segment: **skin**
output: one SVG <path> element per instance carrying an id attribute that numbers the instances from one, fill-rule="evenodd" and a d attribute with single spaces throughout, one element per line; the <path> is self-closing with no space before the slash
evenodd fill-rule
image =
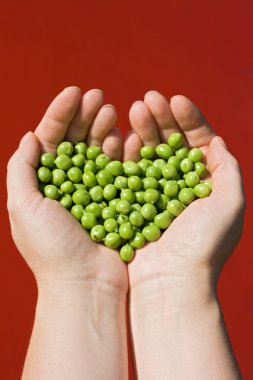
<path id="1" fill-rule="evenodd" d="M 125 318 L 125 308 L 128 285 L 127 268 L 115 251 L 94 243 L 73 216 L 57 202 L 43 197 L 38 189 L 35 170 L 42 152 L 55 152 L 57 144 L 65 138 L 72 141 L 85 140 L 89 144 L 99 144 L 112 159 L 121 159 L 121 150 L 122 142 L 119 130 L 113 128 L 116 118 L 115 107 L 103 104 L 103 92 L 96 90 L 92 90 L 81 96 L 80 89 L 71 86 L 59 94 L 50 106 L 36 130 L 25 135 L 16 151 L 10 160 L 8 167 L 8 206 L 13 237 L 16 244 L 23 257 L 33 272 L 38 286 L 38 301 L 35 322 L 22 379 L 101 379 L 128 378 L 127 360 L 127 340 Z"/>
<path id="2" fill-rule="evenodd" d="M 217 137 L 194 104 L 182 96 L 173 97 L 170 103 L 158 92 L 148 92 L 143 101 L 135 102 L 130 111 L 130 119 L 133 129 L 127 136 L 123 149 L 123 160 L 140 160 L 139 150 L 144 145 L 155 146 L 166 141 L 169 134 L 174 131 L 181 131 L 184 135 L 184 143 L 203 149 L 213 181 L 213 192 L 209 198 L 199 200 L 190 205 L 171 225 L 157 242 L 151 243 L 136 251 L 136 257 L 127 267 L 119 258 L 116 252 L 92 241 L 72 215 L 57 202 L 42 197 L 38 189 L 35 170 L 42 152 L 55 152 L 57 144 L 64 139 L 72 141 L 84 140 L 90 145 L 100 145 L 105 153 L 113 159 L 121 159 L 122 140 L 115 126 L 116 116 L 114 107 L 107 105 L 103 106 L 103 93 L 98 90 L 92 90 L 81 96 L 79 88 L 71 87 L 63 91 L 51 105 L 34 133 L 30 132 L 24 137 L 9 163 L 8 170 L 8 206 L 13 237 L 18 248 L 34 274 L 38 287 L 38 301 L 34 327 L 23 373 L 23 379 L 124 379 L 128 378 L 126 332 L 126 296 L 129 289 L 130 330 L 132 341 L 132 350 L 136 379 L 154 380 L 167 378 L 178 379 L 241 379 L 227 338 L 216 294 L 216 285 L 224 263 L 235 247 L 241 235 L 244 206 L 244 201 L 239 168 L 236 161 L 227 150 L 222 140 Z"/>
<path id="3" fill-rule="evenodd" d="M 213 183 L 213 191 L 210 197 L 193 202 L 170 226 L 157 242 L 146 245 L 136 252 L 136 257 L 128 266 L 130 289 L 130 315 L 133 357 L 135 362 L 136 378 L 148 380 L 163 379 L 240 379 L 240 375 L 227 338 L 216 293 L 217 283 L 222 267 L 240 239 L 243 225 L 244 199 L 240 171 L 237 161 L 227 150 L 223 140 L 217 136 L 196 106 L 188 99 L 183 96 L 174 96 L 169 103 L 159 92 L 150 92 L 145 95 L 144 102 L 135 102 L 130 110 L 130 119 L 133 131 L 125 144 L 125 159 L 136 157 L 141 145 L 156 145 L 161 142 L 165 142 L 171 132 L 178 131 L 183 132 L 185 141 L 192 146 L 201 148 L 205 154 Z M 128 146 L 132 141 L 136 141 L 136 150 L 129 153 Z"/>

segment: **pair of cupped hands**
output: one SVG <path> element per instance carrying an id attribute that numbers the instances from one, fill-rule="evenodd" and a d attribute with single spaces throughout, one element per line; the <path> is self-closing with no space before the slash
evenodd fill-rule
<path id="1" fill-rule="evenodd" d="M 115 127 L 117 116 L 114 106 L 103 103 L 103 92 L 96 89 L 91 90 L 82 95 L 78 87 L 67 87 L 52 102 L 39 125 L 34 132 L 28 132 L 22 139 L 18 148 L 9 161 L 8 170 L 8 206 L 13 237 L 17 247 L 33 272 L 38 283 L 60 281 L 85 283 L 88 288 L 97 287 L 113 294 L 126 294 L 130 288 L 132 293 L 155 295 L 167 287 L 186 287 L 188 281 L 207 281 L 214 289 L 224 263 L 239 241 L 243 223 L 244 201 L 240 171 L 237 161 L 228 151 L 222 139 L 217 136 L 197 107 L 186 97 L 179 95 L 173 97 L 168 101 L 160 92 L 152 91 L 146 93 L 143 101 L 134 102 L 130 110 L 131 131 L 123 142 L 120 131 Z M 85 141 L 90 145 L 100 145 L 105 153 L 113 159 L 122 160 L 138 160 L 140 148 L 144 145 L 155 146 L 162 142 L 166 142 L 169 135 L 177 130 L 183 133 L 186 144 L 193 147 L 199 147 L 203 150 L 213 183 L 213 190 L 210 197 L 195 201 L 177 217 L 157 242 L 147 244 L 136 252 L 136 257 L 128 266 L 120 260 L 118 252 L 93 242 L 88 234 L 73 216 L 56 201 L 43 197 L 38 188 L 36 171 L 42 151 L 55 153 L 57 145 L 63 140 L 76 141 Z"/>

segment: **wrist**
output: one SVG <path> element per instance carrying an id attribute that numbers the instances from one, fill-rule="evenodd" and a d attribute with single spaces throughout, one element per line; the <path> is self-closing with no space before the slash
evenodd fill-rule
<path id="1" fill-rule="evenodd" d="M 161 276 L 157 278 L 153 278 L 146 282 L 138 284 L 132 288 L 130 293 L 131 311 L 135 312 L 142 315 L 149 315 L 158 311 L 165 314 L 185 310 L 189 310 L 193 308 L 209 306 L 211 304 L 217 303 L 216 286 L 213 282 L 211 277 L 207 275 L 203 276 L 185 276 Z"/>
<path id="2" fill-rule="evenodd" d="M 93 280 L 71 280 L 41 279 L 37 281 L 38 291 L 38 303 L 41 307 L 46 308 L 48 307 L 54 309 L 58 308 L 63 309 L 72 308 L 77 306 L 79 308 L 84 306 L 84 312 L 90 313 L 91 312 L 96 313 L 97 311 L 106 312 L 108 309 L 108 314 L 113 314 L 118 313 L 125 309 L 126 298 L 127 294 L 124 290 L 116 288 L 105 282 L 98 280 L 97 281 Z"/>

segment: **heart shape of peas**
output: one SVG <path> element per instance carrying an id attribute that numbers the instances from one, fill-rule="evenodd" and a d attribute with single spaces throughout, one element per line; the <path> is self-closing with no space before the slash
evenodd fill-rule
<path id="1" fill-rule="evenodd" d="M 167 143 L 160 144 L 155 148 L 151 146 L 143 146 L 140 152 L 142 159 L 138 162 L 130 161 L 113 161 L 105 154 L 99 146 L 88 146 L 83 142 L 72 143 L 65 140 L 57 146 L 57 156 L 50 153 L 44 153 L 40 158 L 40 166 L 37 171 L 40 191 L 47 197 L 60 202 L 62 206 L 69 210 L 89 233 L 92 240 L 98 243 L 103 243 L 108 247 L 114 249 L 120 248 L 120 256 L 123 261 L 129 262 L 133 259 L 135 250 L 140 248 L 147 242 L 153 242 L 159 239 L 161 235 L 161 230 L 167 229 L 175 218 L 192 202 L 196 199 L 210 196 L 212 184 L 210 180 L 205 180 L 208 170 L 202 161 L 203 153 L 198 147 L 190 149 L 183 145 L 183 135 L 176 132 L 170 135 Z"/>

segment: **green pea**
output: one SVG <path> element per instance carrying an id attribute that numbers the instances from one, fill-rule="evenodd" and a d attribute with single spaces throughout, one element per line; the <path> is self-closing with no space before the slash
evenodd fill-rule
<path id="1" fill-rule="evenodd" d="M 119 229 L 119 233 L 121 237 L 121 238 L 126 239 L 130 239 L 133 235 L 134 232 L 132 227 L 130 223 L 131 222 L 126 222 L 128 223 L 122 223 L 124 224 L 120 225 Z"/>
<path id="2" fill-rule="evenodd" d="M 192 171 L 193 167 L 193 163 L 190 158 L 184 158 L 181 162 L 180 164 L 180 168 L 183 173 L 187 173 L 191 171 Z"/>
<path id="3" fill-rule="evenodd" d="M 82 154 L 78 154 L 72 157 L 72 162 L 75 167 L 82 167 L 85 163 L 86 159 L 84 155 Z"/>
<path id="4" fill-rule="evenodd" d="M 168 181 L 164 178 L 160 178 L 158 181 L 158 189 L 162 191 L 163 192 L 165 185 L 167 182 Z"/>
<path id="5" fill-rule="evenodd" d="M 145 175 L 147 168 L 152 165 L 152 161 L 144 158 L 140 160 L 137 164 L 140 168 L 141 170 L 141 174 L 144 175 Z"/>
<path id="6" fill-rule="evenodd" d="M 126 215 L 130 213 L 131 209 L 131 205 L 129 201 L 123 199 L 119 201 L 116 206 L 116 211 L 120 214 Z"/>
<path id="7" fill-rule="evenodd" d="M 72 161 L 70 157 L 68 155 L 64 154 L 59 154 L 55 161 L 56 168 L 66 171 L 72 166 Z"/>
<path id="8" fill-rule="evenodd" d="M 160 194 L 158 199 L 155 205 L 158 209 L 162 211 L 166 210 L 167 206 L 168 203 L 170 199 L 167 195 L 163 194 Z"/>
<path id="9" fill-rule="evenodd" d="M 116 206 L 117 204 L 120 200 L 120 198 L 114 198 L 109 201 L 109 205 L 110 207 L 114 207 L 116 210 Z"/>
<path id="10" fill-rule="evenodd" d="M 60 189 L 63 194 L 71 194 L 75 189 L 75 188 L 72 182 L 70 181 L 66 181 L 64 182 L 60 185 Z"/>
<path id="11" fill-rule="evenodd" d="M 50 169 L 54 168 L 55 166 L 55 155 L 54 155 L 51 153 L 44 153 L 40 158 L 40 163 L 41 165 Z"/>
<path id="12" fill-rule="evenodd" d="M 170 180 L 166 182 L 164 189 L 164 194 L 170 197 L 175 197 L 177 195 L 178 191 L 178 186 L 177 181 L 173 180 Z"/>
<path id="13" fill-rule="evenodd" d="M 142 182 L 141 178 L 140 178 L 136 176 L 132 176 L 128 178 L 127 182 L 129 189 L 134 190 L 132 191 L 137 191 L 141 189 L 142 187 Z"/>
<path id="14" fill-rule="evenodd" d="M 171 147 L 167 144 L 160 144 L 156 147 L 155 151 L 158 157 L 164 159 L 164 160 L 168 160 L 170 156 L 174 155 L 173 154 L 173 151 Z"/>
<path id="15" fill-rule="evenodd" d="M 76 219 L 80 221 L 84 211 L 84 207 L 81 205 L 75 205 L 71 208 L 71 212 Z"/>
<path id="16" fill-rule="evenodd" d="M 179 189 L 180 190 L 186 187 L 186 185 L 185 180 L 181 179 L 180 178 L 177 182 Z"/>
<path id="17" fill-rule="evenodd" d="M 168 163 L 166 164 L 162 167 L 162 174 L 164 178 L 168 180 L 171 179 L 176 179 L 177 175 L 177 171 L 175 167 L 172 165 Z"/>
<path id="18" fill-rule="evenodd" d="M 198 183 L 194 188 L 194 194 L 199 198 L 204 198 L 209 196 L 211 192 L 211 188 L 205 183 Z"/>
<path id="19" fill-rule="evenodd" d="M 85 190 L 77 190 L 73 193 L 72 198 L 73 202 L 76 204 L 83 205 L 81 206 L 86 206 L 88 205 L 90 201 L 90 197 L 89 193 Z"/>
<path id="20" fill-rule="evenodd" d="M 170 201 L 169 201 L 167 205 L 167 211 L 173 216 L 177 217 L 183 210 L 184 209 L 180 201 L 175 199 Z"/>
<path id="21" fill-rule="evenodd" d="M 129 221 L 129 219 L 128 215 L 126 215 L 120 214 L 117 219 L 117 223 L 120 225 Z"/>
<path id="22" fill-rule="evenodd" d="M 106 166 L 106 170 L 112 175 L 115 177 L 117 177 L 123 174 L 124 170 L 123 171 L 123 166 L 121 162 L 117 160 L 116 160 L 109 162 Z"/>
<path id="23" fill-rule="evenodd" d="M 102 153 L 98 155 L 95 161 L 96 164 L 99 169 L 104 169 L 111 160 L 107 155 Z"/>
<path id="24" fill-rule="evenodd" d="M 153 224 L 148 226 L 147 226 L 143 228 L 142 233 L 145 239 L 150 242 L 153 242 L 159 239 L 161 235 L 161 231 L 160 230 L 157 226 L 158 225 Z"/>
<path id="25" fill-rule="evenodd" d="M 199 182 L 199 177 L 197 173 L 193 171 L 190 172 L 185 175 L 185 182 L 188 187 L 194 188 Z"/>
<path id="26" fill-rule="evenodd" d="M 163 159 L 160 158 L 153 161 L 153 166 L 159 169 L 160 169 L 161 172 L 162 168 L 166 163 L 167 162 Z"/>
<path id="27" fill-rule="evenodd" d="M 168 211 L 166 210 L 161 213 L 156 215 L 154 219 L 154 222 L 159 229 L 164 229 L 168 228 L 172 221 L 172 217 Z"/>
<path id="28" fill-rule="evenodd" d="M 143 204 L 145 203 L 144 196 L 144 191 L 139 191 L 135 192 L 135 198 L 136 202 L 140 203 L 138 204 Z"/>
<path id="29" fill-rule="evenodd" d="M 178 195 L 178 200 L 184 204 L 188 205 L 189 204 L 194 200 L 195 196 L 194 191 L 190 188 L 183 188 L 185 189 L 181 189 Z"/>
<path id="30" fill-rule="evenodd" d="M 158 189 L 158 182 L 156 178 L 150 177 L 146 177 L 148 178 L 143 178 L 143 187 L 145 190 L 150 189 Z"/>
<path id="31" fill-rule="evenodd" d="M 52 185 L 46 185 L 44 189 L 44 195 L 49 198 L 55 200 L 59 198 L 60 194 L 59 190 L 56 186 Z"/>
<path id="32" fill-rule="evenodd" d="M 184 146 L 180 148 L 175 151 L 175 154 L 180 160 L 184 160 L 183 159 L 188 157 L 189 151 L 190 150 L 186 147 Z"/>
<path id="33" fill-rule="evenodd" d="M 174 133 L 171 133 L 168 139 L 168 143 L 172 148 L 177 149 L 181 147 L 183 143 L 183 135 L 181 133 L 177 132 L 172 132 Z"/>
<path id="34" fill-rule="evenodd" d="M 86 212 L 94 214 L 96 217 L 97 218 L 101 217 L 102 213 L 102 210 L 98 203 L 94 202 L 93 202 L 89 204 L 88 204 L 85 209 Z"/>
<path id="35" fill-rule="evenodd" d="M 117 189 L 115 185 L 111 184 L 108 184 L 104 187 L 103 192 L 103 197 L 107 200 L 111 200 L 115 197 L 117 193 Z"/>
<path id="36" fill-rule="evenodd" d="M 124 172 L 128 177 L 133 176 L 140 176 L 141 174 L 141 169 L 134 161 L 128 160 L 123 163 Z"/>
<path id="37" fill-rule="evenodd" d="M 85 156 L 87 151 L 87 147 L 86 143 L 82 142 L 77 142 L 74 147 L 74 152 L 77 154 L 81 154 Z"/>
<path id="38" fill-rule="evenodd" d="M 74 189 L 77 190 L 87 190 L 87 188 L 84 184 L 80 183 L 74 183 L 73 186 L 74 184 Z"/>
<path id="39" fill-rule="evenodd" d="M 129 244 L 125 244 L 127 245 L 122 246 L 120 250 L 120 256 L 123 261 L 128 263 L 128 262 L 132 261 L 132 260 L 134 257 L 134 250 Z"/>
<path id="40" fill-rule="evenodd" d="M 144 199 L 146 203 L 148 203 L 152 204 L 156 203 L 159 198 L 160 193 L 159 192 L 158 190 L 154 189 L 147 189 L 144 194 Z"/>
<path id="41" fill-rule="evenodd" d="M 157 210 L 155 206 L 154 205 L 149 203 L 145 203 L 142 207 L 141 209 L 141 213 L 144 218 L 144 219 L 149 221 L 153 219 L 156 215 L 157 214 Z"/>
<path id="42" fill-rule="evenodd" d="M 42 183 L 46 183 L 50 182 L 52 175 L 50 169 L 46 167 L 40 167 L 37 172 L 37 174 L 39 181 L 44 182 Z"/>
<path id="43" fill-rule="evenodd" d="M 91 239 L 97 243 L 102 242 L 106 235 L 106 231 L 103 225 L 96 225 L 91 229 L 90 233 Z"/>
<path id="44" fill-rule="evenodd" d="M 212 191 L 212 182 L 209 178 L 209 181 L 208 179 L 203 182 L 208 185 L 208 186 Z"/>
<path id="45" fill-rule="evenodd" d="M 108 233 L 104 239 L 104 243 L 108 248 L 112 248 L 113 249 L 118 248 L 121 244 L 121 238 L 119 234 L 115 232 L 110 232 L 112 233 Z"/>
<path id="46" fill-rule="evenodd" d="M 60 197 L 60 202 L 62 206 L 66 208 L 70 208 L 72 205 L 72 198 L 70 194 L 65 194 Z"/>
<path id="47" fill-rule="evenodd" d="M 129 216 L 129 220 L 132 225 L 138 227 L 142 226 L 143 222 L 144 224 L 144 219 L 143 215 L 139 212 L 137 211 L 133 211 Z"/>
<path id="48" fill-rule="evenodd" d="M 155 150 L 153 146 L 143 146 L 140 151 L 141 157 L 145 159 L 149 159 L 153 158 L 154 154 L 155 154 Z"/>
<path id="49" fill-rule="evenodd" d="M 181 159 L 180 161 L 179 157 L 176 156 L 172 156 L 168 159 L 168 163 L 176 168 L 178 172 L 180 169 L 180 165 Z"/>
<path id="50" fill-rule="evenodd" d="M 109 218 L 105 220 L 104 223 L 105 230 L 108 232 L 118 232 L 118 224 L 116 220 L 112 218 Z"/>
<path id="51" fill-rule="evenodd" d="M 128 180 L 127 178 L 122 176 L 119 176 L 115 178 L 114 185 L 115 185 L 117 189 L 126 189 L 128 185 Z"/>
<path id="52" fill-rule="evenodd" d="M 142 233 L 137 231 L 136 231 L 133 236 L 130 240 L 130 245 L 135 249 L 139 249 L 143 247 L 145 243 L 145 239 Z"/>
<path id="53" fill-rule="evenodd" d="M 108 207 L 107 203 L 104 201 L 103 201 L 99 203 L 99 207 L 100 206 L 102 210 L 106 207 Z M 111 207 L 110 206 L 110 208 L 111 208 Z"/>
<path id="54" fill-rule="evenodd" d="M 97 173 L 98 168 L 97 167 L 97 166 L 94 161 L 90 160 L 87 160 L 84 166 L 84 172 L 90 172 Z"/>
<path id="55" fill-rule="evenodd" d="M 83 212 L 83 214 L 81 218 L 81 223 L 83 227 L 87 230 L 91 230 L 93 227 L 97 225 L 97 221 L 96 217 L 93 213 Z"/>
<path id="56" fill-rule="evenodd" d="M 69 142 L 65 141 L 65 142 L 60 143 L 57 148 L 57 154 L 58 156 L 63 154 L 69 156 L 71 156 L 73 152 L 73 146 L 71 142 Z"/>
<path id="57" fill-rule="evenodd" d="M 70 180 L 75 183 L 79 183 L 82 179 L 82 172 L 80 168 L 76 167 L 73 167 L 68 170 L 67 175 Z"/>
<path id="58" fill-rule="evenodd" d="M 112 184 L 114 181 L 114 179 L 112 175 L 105 169 L 103 169 L 98 172 L 96 176 L 98 184 L 103 187 L 104 187 L 108 184 Z"/>
<path id="59" fill-rule="evenodd" d="M 63 182 L 64 182 L 66 178 L 66 174 L 63 170 L 59 169 L 54 169 L 52 172 L 52 176 L 51 181 L 53 185 L 57 186 L 61 186 Z"/>
<path id="60" fill-rule="evenodd" d="M 194 168 L 200 179 L 201 178 L 202 178 L 206 176 L 208 172 L 206 165 L 201 162 L 197 162 L 194 164 Z"/>
<path id="61" fill-rule="evenodd" d="M 131 206 L 131 211 L 140 211 L 142 206 L 140 205 L 142 204 L 137 203 L 133 203 Z"/>
<path id="62" fill-rule="evenodd" d="M 97 178 L 95 173 L 91 171 L 87 171 L 83 173 L 82 178 L 84 185 L 90 188 L 91 188 L 97 185 Z"/>
<path id="63" fill-rule="evenodd" d="M 123 200 L 127 200 L 128 202 L 132 204 L 135 200 L 135 196 L 134 192 L 130 189 L 122 189 L 120 194 L 120 198 Z"/>
<path id="64" fill-rule="evenodd" d="M 97 185 L 97 186 L 92 187 L 89 192 L 91 199 L 96 202 L 101 202 L 103 199 L 103 188 L 101 186 Z"/>
<path id="65" fill-rule="evenodd" d="M 95 161 L 98 156 L 102 153 L 102 151 L 101 147 L 97 146 L 96 146 L 92 145 L 94 146 L 89 146 L 87 150 L 86 155 L 88 159 L 88 160 L 92 160 Z"/>
<path id="66" fill-rule="evenodd" d="M 162 174 L 161 170 L 157 167 L 153 166 L 151 166 L 147 168 L 146 173 L 146 177 L 152 177 L 157 179 L 158 180 L 160 179 Z"/>
<path id="67" fill-rule="evenodd" d="M 203 157 L 203 155 L 202 151 L 198 148 L 194 148 L 190 150 L 188 156 L 191 160 L 191 161 L 195 163 L 201 161 Z"/>
<path id="68" fill-rule="evenodd" d="M 116 216 L 116 211 L 114 207 L 109 207 L 107 206 L 102 209 L 102 218 L 105 220 L 111 218 L 116 219 L 117 215 Z"/>

